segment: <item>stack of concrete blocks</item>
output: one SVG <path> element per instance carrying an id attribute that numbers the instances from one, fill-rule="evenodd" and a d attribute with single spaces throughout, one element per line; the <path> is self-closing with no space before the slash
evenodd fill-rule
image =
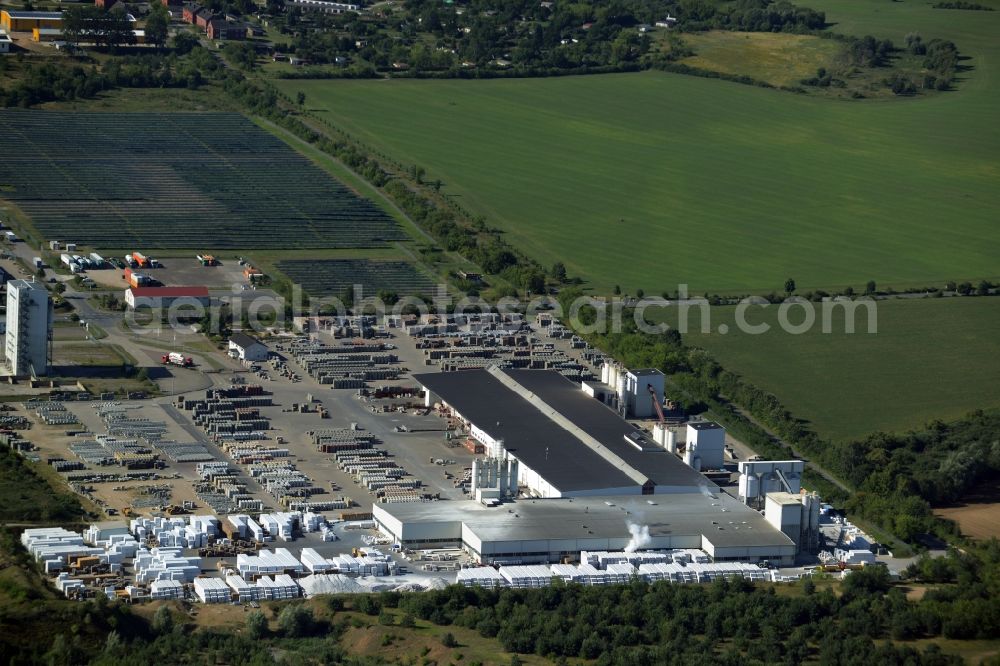
<path id="1" fill-rule="evenodd" d="M 127 524 L 121 521 L 115 521 L 113 522 L 97 523 L 91 524 L 83 534 L 84 542 L 88 544 L 101 547 L 105 547 L 113 536 L 129 536 L 129 528 Z"/>
<path id="2" fill-rule="evenodd" d="M 469 587 L 476 586 L 490 588 L 502 587 L 506 585 L 506 581 L 494 567 L 473 567 L 475 568 L 459 569 L 456 582 L 461 585 Z"/>
<path id="3" fill-rule="evenodd" d="M 313 573 L 321 573 L 331 571 L 335 571 L 337 567 L 335 562 L 320 555 L 312 548 L 303 548 L 300 555 L 301 560 L 306 569 Z"/>
<path id="4" fill-rule="evenodd" d="M 610 578 L 607 572 L 596 567 L 584 561 L 578 568 L 579 571 L 578 576 L 575 580 L 581 584 L 590 586 L 607 584 Z"/>
<path id="5" fill-rule="evenodd" d="M 218 519 L 212 516 L 191 516 L 167 518 L 159 517 L 150 519 L 146 518 L 138 518 L 131 521 L 130 530 L 140 542 L 154 537 L 160 546 L 169 547 L 179 547 L 192 549 L 205 547 L 211 538 L 218 536 Z"/>
<path id="6" fill-rule="evenodd" d="M 140 551 L 134 560 L 135 578 L 138 583 L 148 583 L 159 580 L 171 580 L 190 583 L 201 573 L 201 560 L 197 557 L 183 557 L 181 548 L 155 548 L 148 552 Z"/>
<path id="7" fill-rule="evenodd" d="M 620 562 L 618 563 L 612 563 L 604 567 L 607 572 L 610 579 L 610 583 L 624 584 L 629 582 L 637 573 L 636 567 L 627 562 Z"/>
<path id="8" fill-rule="evenodd" d="M 256 586 L 260 591 L 259 599 L 272 600 L 284 600 L 298 598 L 300 595 L 300 589 L 296 582 L 288 574 L 280 574 L 271 578 L 267 576 L 263 576 L 257 581 Z"/>
<path id="9" fill-rule="evenodd" d="M 84 590 L 85 586 L 82 580 L 69 578 L 69 574 L 63 572 L 58 575 L 55 581 L 55 587 L 67 597 L 74 596 Z"/>
<path id="10" fill-rule="evenodd" d="M 276 512 L 278 513 L 260 514 L 259 519 L 260 523 L 269 533 L 272 537 L 276 537 L 284 541 L 290 541 L 294 539 L 293 533 L 295 528 L 299 523 L 302 514 L 298 512 Z"/>
<path id="11" fill-rule="evenodd" d="M 870 550 L 864 549 L 835 549 L 834 554 L 837 561 L 849 565 L 862 565 L 871 564 L 876 561 L 876 557 Z"/>
<path id="12" fill-rule="evenodd" d="M 309 511 L 300 514 L 300 521 L 301 528 L 304 533 L 313 533 L 321 530 L 326 524 L 326 519 L 321 514 Z"/>
<path id="13" fill-rule="evenodd" d="M 319 529 L 321 536 L 322 541 L 327 542 L 337 541 L 338 538 L 329 523 L 325 522 L 321 524 Z"/>
<path id="14" fill-rule="evenodd" d="M 645 563 L 661 563 L 670 562 L 672 551 L 637 551 L 633 552 L 613 551 L 581 551 L 579 560 L 601 569 L 606 568 L 609 564 L 626 563 L 636 566 Z"/>
<path id="15" fill-rule="evenodd" d="M 98 556 L 102 563 L 108 564 L 110 573 L 119 573 L 125 560 L 134 558 L 141 546 L 129 532 L 128 527 L 124 522 L 115 522 L 112 523 L 91 524 L 84 533 L 84 541 L 96 547 L 103 548 L 105 552 Z"/>
<path id="16" fill-rule="evenodd" d="M 704 552 L 696 549 L 682 549 L 671 551 L 671 556 L 674 562 L 683 564 L 686 563 L 697 563 L 702 564 L 711 562 L 711 558 Z"/>
<path id="17" fill-rule="evenodd" d="M 273 553 L 267 550 L 261 550 L 257 555 L 237 554 L 237 570 L 241 576 L 253 578 L 262 575 L 268 575 L 292 572 L 301 573 L 305 571 L 301 562 L 294 557 L 287 549 L 277 548 Z"/>
<path id="18" fill-rule="evenodd" d="M 639 577 L 651 582 L 663 580 L 674 583 L 695 583 L 699 582 L 699 575 L 697 571 L 693 569 L 680 564 L 671 562 L 672 563 L 657 563 L 641 564 L 638 568 Z"/>
<path id="19" fill-rule="evenodd" d="M 31 528 L 24 531 L 21 536 L 21 543 L 35 559 L 42 562 L 47 572 L 51 573 L 59 570 L 72 558 L 83 556 L 99 556 L 104 554 L 104 549 L 85 545 L 81 534 L 58 527 L 56 528 Z"/>
<path id="20" fill-rule="evenodd" d="M 176 580 L 154 580 L 150 586 L 150 599 L 157 600 L 182 599 L 184 590 L 182 583 Z"/>
<path id="21" fill-rule="evenodd" d="M 227 520 L 236 528 L 241 539 L 250 540 L 261 542 L 272 539 L 265 535 L 265 530 L 260 524 L 248 515 L 242 514 L 234 514 L 227 517 Z"/>
<path id="22" fill-rule="evenodd" d="M 148 599 L 148 594 L 145 588 L 132 585 L 127 585 L 125 590 L 130 600 L 136 601 Z"/>
<path id="23" fill-rule="evenodd" d="M 579 581 L 579 570 L 577 566 L 566 564 L 551 564 L 550 568 L 553 578 L 557 578 L 567 582 Z"/>
<path id="24" fill-rule="evenodd" d="M 521 589 L 532 588 L 540 588 L 550 585 L 553 575 L 549 566 L 541 565 L 525 565 L 521 566 L 514 566 L 502 567 L 499 574 L 506 580 L 509 587 Z"/>
<path id="25" fill-rule="evenodd" d="M 198 598 L 204 603 L 228 603 L 231 599 L 231 594 L 229 586 L 222 580 L 218 578 L 199 578 L 194 579 L 194 591 Z"/>
<path id="26" fill-rule="evenodd" d="M 225 584 L 229 587 L 241 602 L 259 600 L 259 592 L 260 588 L 247 582 L 241 575 L 230 573 L 225 576 Z"/>
<path id="27" fill-rule="evenodd" d="M 364 576 L 373 576 L 394 575 L 397 571 L 397 566 L 395 562 L 377 550 L 368 550 L 363 557 L 353 557 L 349 555 L 339 555 L 329 561 L 333 563 L 338 573 L 354 573 Z"/>

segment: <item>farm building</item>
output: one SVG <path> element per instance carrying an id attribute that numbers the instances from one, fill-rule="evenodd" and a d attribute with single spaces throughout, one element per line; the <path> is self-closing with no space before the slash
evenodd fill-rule
<path id="1" fill-rule="evenodd" d="M 31 32 L 34 28 L 53 29 L 61 29 L 63 22 L 62 12 L 25 11 L 4 9 L 0 14 L 0 29 L 7 33 L 16 32 Z"/>
<path id="2" fill-rule="evenodd" d="M 9 35 L 5 33 L 0 33 L 0 53 L 9 53 L 11 49 L 12 41 Z"/>
<path id="3" fill-rule="evenodd" d="M 261 342 L 255 338 L 241 332 L 234 332 L 231 337 L 228 345 L 229 353 L 240 360 L 253 362 L 267 360 L 269 352 L 268 348 Z"/>
<path id="4" fill-rule="evenodd" d="M 144 306 L 155 308 L 166 308 L 176 305 L 195 305 L 208 306 L 211 301 L 207 287 L 133 287 L 125 291 L 125 300 L 128 307 L 133 309 Z"/>

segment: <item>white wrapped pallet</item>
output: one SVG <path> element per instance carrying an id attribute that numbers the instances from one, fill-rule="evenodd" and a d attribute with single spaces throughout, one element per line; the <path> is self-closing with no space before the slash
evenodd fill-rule
<path id="1" fill-rule="evenodd" d="M 179 581 L 171 580 L 156 580 L 151 583 L 150 588 L 150 597 L 155 600 L 160 599 L 179 599 L 183 597 L 183 586 Z"/>
<path id="2" fill-rule="evenodd" d="M 460 569 L 457 574 L 457 584 L 463 585 L 468 587 L 477 586 L 491 588 L 505 586 L 507 583 L 506 579 L 493 567 L 474 567 L 472 568 Z"/>
<path id="3" fill-rule="evenodd" d="M 499 573 L 508 583 L 510 587 L 517 588 L 536 588 L 548 586 L 551 582 L 552 577 L 552 573 L 548 566 L 540 565 L 527 565 L 523 566 L 514 566 L 502 567 Z"/>
<path id="4" fill-rule="evenodd" d="M 204 603 L 228 603 L 231 598 L 231 594 L 229 586 L 223 581 L 217 578 L 203 578 L 199 577 L 194 579 L 194 591 L 198 598 Z"/>
<path id="5" fill-rule="evenodd" d="M 609 575 L 610 582 L 622 584 L 630 581 L 636 574 L 636 569 L 633 565 L 625 562 L 609 564 L 605 569 Z"/>
<path id="6" fill-rule="evenodd" d="M 300 558 L 305 568 L 313 573 L 321 573 L 334 570 L 336 567 L 334 562 L 325 558 L 320 555 L 312 548 L 303 548 L 300 554 Z"/>

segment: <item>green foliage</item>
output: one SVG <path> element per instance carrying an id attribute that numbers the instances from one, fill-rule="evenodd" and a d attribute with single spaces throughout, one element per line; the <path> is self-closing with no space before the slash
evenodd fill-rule
<path id="1" fill-rule="evenodd" d="M 291 604 L 282 608 L 278 616 L 278 627 L 282 635 L 288 638 L 300 638 L 310 635 L 316 627 L 315 620 L 311 609 L 301 604 Z"/>
<path id="2" fill-rule="evenodd" d="M 150 13 L 146 20 L 144 28 L 145 32 L 146 41 L 158 47 L 162 47 L 167 41 L 170 18 L 169 13 L 164 5 L 155 2 L 150 4 Z"/>
<path id="3" fill-rule="evenodd" d="M 245 42 L 229 42 L 222 49 L 223 53 L 227 60 L 234 64 L 241 69 L 249 72 L 255 68 L 257 55 L 256 50 L 253 45 Z"/>
<path id="4" fill-rule="evenodd" d="M 245 622 L 245 626 L 248 636 L 252 639 L 263 639 L 267 634 L 268 630 L 268 626 L 266 618 L 263 612 L 259 610 L 253 610 L 247 616 Z"/>
<path id="5" fill-rule="evenodd" d="M 126 45 L 134 44 L 135 38 L 129 18 L 123 7 L 115 7 L 109 10 L 95 5 L 68 6 L 63 15 L 63 37 L 69 44 L 92 43 L 111 49 Z"/>
<path id="6" fill-rule="evenodd" d="M 84 512 L 77 498 L 63 488 L 55 490 L 17 454 L 7 446 L 0 444 L 0 521 L 22 522 L 30 521 L 58 522 L 79 520 L 84 516 Z"/>
<path id="7" fill-rule="evenodd" d="M 173 631 L 174 625 L 173 615 L 171 609 L 166 605 L 162 605 L 155 611 L 152 621 L 152 628 L 155 633 L 160 634 L 167 634 Z"/>

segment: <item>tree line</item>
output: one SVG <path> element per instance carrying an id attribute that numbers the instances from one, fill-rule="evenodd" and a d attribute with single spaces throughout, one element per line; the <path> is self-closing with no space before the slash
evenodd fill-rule
<path id="1" fill-rule="evenodd" d="M 920 560 L 905 573 L 931 587 L 920 601 L 908 600 L 905 589 L 893 584 L 885 567 L 873 566 L 849 574 L 839 585 L 822 576 L 785 586 L 754 584 L 739 578 L 698 585 L 641 582 L 591 587 L 554 581 L 550 587 L 538 589 L 485 589 L 453 585 L 441 590 L 412 593 L 389 592 L 321 597 L 314 602 L 272 602 L 246 614 L 242 628 L 224 628 L 187 626 L 170 606 L 161 606 L 147 622 L 124 604 L 113 604 L 102 598 L 82 604 L 52 602 L 47 611 L 63 621 L 48 642 L 28 641 L 11 632 L 0 638 L 11 664 L 30 663 L 70 664 L 225 663 L 229 664 L 376 663 L 355 655 L 344 638 L 349 629 L 378 625 L 401 628 L 396 640 L 405 641 L 419 621 L 442 628 L 457 627 L 474 632 L 512 654 L 511 663 L 522 663 L 518 655 L 532 654 L 561 663 L 568 659 L 588 659 L 601 666 L 618 666 L 708 663 L 728 665 L 817 663 L 826 666 L 880 664 L 906 666 L 956 666 L 964 662 L 932 644 L 919 648 L 910 642 L 919 639 L 992 639 L 1000 635 L 1000 616 L 993 601 L 999 593 L 1000 544 L 995 541 L 941 558 Z M 23 621 L 0 610 L 0 621 L 9 629 L 36 618 L 30 609 Z M 443 646 L 460 648 L 453 631 L 438 631 Z"/>

